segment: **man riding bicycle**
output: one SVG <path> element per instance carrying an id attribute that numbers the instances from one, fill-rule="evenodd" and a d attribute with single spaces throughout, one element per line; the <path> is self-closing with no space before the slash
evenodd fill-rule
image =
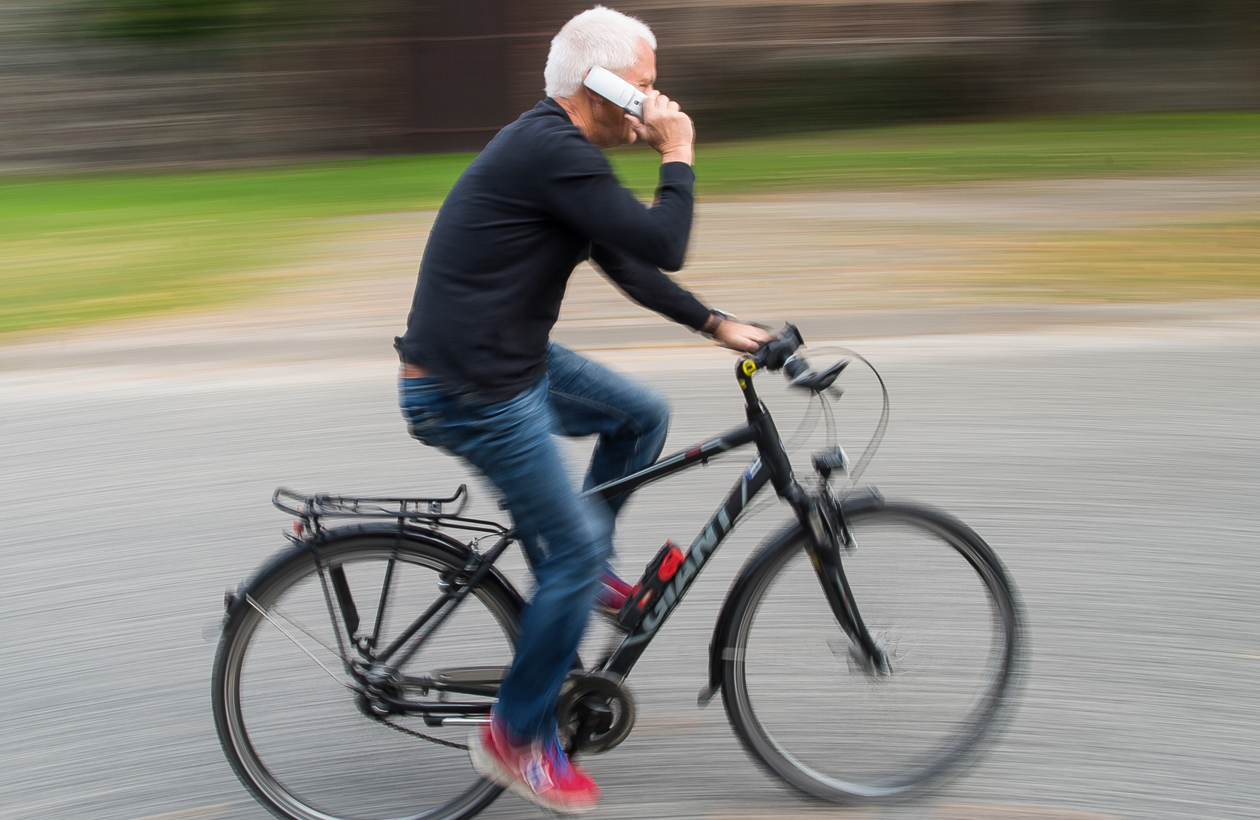
<path id="1" fill-rule="evenodd" d="M 584 482 L 586 489 L 653 464 L 662 450 L 668 426 L 668 406 L 650 390 L 549 341 L 568 278 L 578 263 L 589 260 L 634 300 L 735 350 L 753 351 L 770 338 L 764 330 L 724 319 L 660 271 L 681 269 L 690 232 L 693 207 L 693 125 L 677 104 L 654 90 L 656 40 L 648 26 L 635 19 L 598 5 L 568 21 L 551 43 L 545 74 L 547 98 L 499 133 L 456 182 L 436 218 L 425 250 L 406 333 L 396 341 L 402 363 L 399 401 L 413 437 L 459 456 L 482 472 L 502 494 L 528 556 L 538 586 L 521 620 L 514 661 L 500 689 L 492 720 L 469 744 L 474 767 L 480 774 L 547 808 L 574 813 L 595 807 L 600 791 L 585 772 L 572 765 L 556 739 L 555 704 L 596 600 L 613 607 L 628 588 L 608 570 L 615 516 L 627 498 L 583 499 L 575 492 L 552 434 L 599 437 Z M 662 155 L 655 203 L 647 209 L 619 183 L 601 150 L 631 143 L 640 138 Z M 598 64 L 645 92 L 642 122 L 583 86 L 585 75 Z"/>

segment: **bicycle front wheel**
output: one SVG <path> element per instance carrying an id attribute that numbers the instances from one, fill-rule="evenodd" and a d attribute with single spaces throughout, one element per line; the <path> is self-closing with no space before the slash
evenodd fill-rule
<path id="1" fill-rule="evenodd" d="M 993 551 L 968 527 L 938 512 L 912 506 L 891 504 L 847 516 L 856 549 L 842 554 L 843 567 L 862 619 L 890 657 L 891 673 L 868 671 L 857 661 L 826 600 L 821 584 L 804 548 L 806 534 L 792 526 L 767 547 L 770 552 L 738 601 L 723 658 L 723 698 L 730 720 L 747 749 L 774 774 L 809 795 L 840 803 L 879 803 L 909 796 L 952 772 L 974 752 L 1010 702 L 1018 671 L 1021 617 L 1014 587 Z"/>
<path id="2" fill-rule="evenodd" d="M 420 717 L 393 715 L 381 721 L 353 688 L 357 683 L 346 667 L 353 659 L 369 658 L 401 633 L 437 599 L 466 562 L 467 551 L 432 532 L 374 532 L 350 528 L 285 555 L 249 585 L 225 626 L 215 661 L 213 698 L 216 726 L 225 753 L 240 779 L 263 805 L 280 817 L 295 820 L 458 820 L 477 814 L 502 791 L 474 773 L 464 748 L 470 725 L 428 727 Z M 512 659 L 520 602 L 514 591 L 492 576 L 465 599 L 401 671 L 412 681 L 430 679 L 455 669 L 507 667 Z M 441 700 L 447 693 L 412 687 L 397 693 L 408 701 Z M 346 632 L 357 634 L 359 647 L 348 645 Z"/>

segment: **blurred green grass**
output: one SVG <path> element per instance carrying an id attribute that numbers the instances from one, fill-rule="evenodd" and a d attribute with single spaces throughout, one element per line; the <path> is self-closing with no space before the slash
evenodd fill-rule
<path id="1" fill-rule="evenodd" d="M 304 256 L 314 243 L 336 228 L 327 222 L 338 217 L 436 207 L 474 155 L 465 154 L 350 161 L 226 171 L 17 178 L 0 182 L 0 256 L 6 261 L 0 272 L 0 333 L 51 327 L 165 311 L 195 309 L 245 300 L 260 291 L 291 279 L 282 272 Z"/>
<path id="2" fill-rule="evenodd" d="M 82 176 L 10 177 L 0 183 L 0 334 L 158 312 L 195 309 L 241 301 L 295 277 L 286 273 L 337 226 L 342 217 L 436 208 L 473 154 L 452 154 L 182 173 L 114 173 Z M 1082 116 L 1009 122 L 897 127 L 700 145 L 697 159 L 699 196 L 730 197 L 764 192 L 957 183 L 996 180 L 1132 176 L 1212 172 L 1260 166 L 1260 113 Z M 611 153 L 619 175 L 640 194 L 649 195 L 655 186 L 657 161 L 651 150 L 632 148 Z"/>
<path id="3" fill-rule="evenodd" d="M 702 195 L 731 195 L 749 192 L 944 184 L 998 180 L 1113 177 L 1202 172 L 1260 164 L 1260 112 L 1229 112 L 1225 113 L 1082 116 L 989 123 L 909 126 L 832 132 L 826 134 L 701 145 L 697 153 L 697 190 Z M 618 170 L 635 190 L 650 190 L 654 182 L 653 156 L 642 150 L 617 161 Z"/>

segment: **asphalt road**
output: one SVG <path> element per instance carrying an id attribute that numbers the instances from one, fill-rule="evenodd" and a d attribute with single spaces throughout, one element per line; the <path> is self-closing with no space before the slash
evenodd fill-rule
<path id="1" fill-rule="evenodd" d="M 640 726 L 622 747 L 590 764 L 606 793 L 598 818 L 890 817 L 1027 820 L 1245 818 L 1260 804 L 1260 717 L 1254 684 L 1260 669 L 1260 423 L 1260 320 L 1194 317 L 1151 324 L 862 341 L 888 382 L 894 406 L 888 437 L 866 478 L 892 497 L 926 501 L 964 518 L 997 549 L 1021 587 L 1031 624 L 1031 657 L 1020 707 L 1000 740 L 971 772 L 931 797 L 883 811 L 840 810 L 803 802 L 748 763 L 717 705 L 701 712 L 694 704 L 716 607 L 744 557 L 783 513 L 772 506 L 722 551 L 630 679 L 640 703 Z M 396 409 L 389 357 L 210 363 L 38 368 L 38 350 L 0 376 L 0 519 L 5 567 L 0 576 L 0 722 L 0 816 L 3 820 L 263 818 L 224 762 L 211 725 L 209 675 L 214 646 L 202 636 L 217 620 L 222 594 L 281 544 L 288 521 L 267 503 L 274 486 L 351 493 L 437 494 L 467 478 L 457 465 L 408 439 Z M 740 410 L 725 354 L 692 346 L 605 351 L 597 355 L 659 386 L 677 407 L 671 450 L 738 423 Z M 666 537 L 688 541 L 743 465 L 734 458 L 642 492 L 627 512 L 620 548 L 626 567 L 645 561 Z M 877 412 L 871 380 L 853 369 L 840 417 L 849 451 L 859 452 Z M 514 798 L 503 798 L 485 817 L 530 819 L 539 813 Z M 766 395 L 788 432 L 796 410 L 778 388 Z M 494 513 L 486 491 L 474 484 L 481 512 Z"/>

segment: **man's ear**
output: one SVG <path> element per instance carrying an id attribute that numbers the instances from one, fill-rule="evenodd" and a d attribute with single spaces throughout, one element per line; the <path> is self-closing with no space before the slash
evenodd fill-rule
<path id="1" fill-rule="evenodd" d="M 601 110 L 606 106 L 621 109 L 609 100 L 583 84 L 580 89 L 586 94 L 589 103 L 594 110 Z"/>

